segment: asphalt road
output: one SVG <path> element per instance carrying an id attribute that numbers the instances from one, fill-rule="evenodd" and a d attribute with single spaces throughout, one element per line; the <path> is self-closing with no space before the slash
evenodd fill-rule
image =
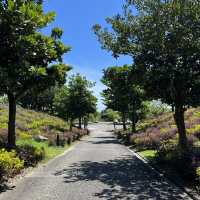
<path id="1" fill-rule="evenodd" d="M 46 166 L 38 168 L 17 183 L 11 188 L 0 194 L 0 200 L 95 200 L 99 199 L 114 200 L 120 199 L 125 200 L 148 200 L 153 199 L 157 200 L 176 199 L 180 200 L 182 199 L 186 200 L 190 199 L 185 193 L 165 179 L 159 176 L 136 157 L 124 146 L 119 144 L 111 132 L 112 126 L 105 123 L 95 124 L 90 126 L 91 131 L 91 136 L 84 138 L 81 142 L 77 144 L 67 153 L 49 162 Z"/>

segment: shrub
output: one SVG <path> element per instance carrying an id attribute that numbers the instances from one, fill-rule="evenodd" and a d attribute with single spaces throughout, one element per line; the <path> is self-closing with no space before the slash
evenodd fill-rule
<path id="1" fill-rule="evenodd" d="M 32 138 L 31 135 L 26 132 L 20 131 L 18 131 L 17 134 L 19 139 L 23 140 L 27 140 Z"/>
<path id="2" fill-rule="evenodd" d="M 20 172 L 20 171 L 23 167 L 24 166 L 24 162 L 17 156 L 15 151 L 13 151 L 9 152 L 4 149 L 1 149 L 0 152 L 0 177 L 1 181 L 2 181 L 4 177 L 10 177 Z"/>
<path id="3" fill-rule="evenodd" d="M 67 144 L 70 145 L 71 145 L 72 141 L 72 138 L 70 136 L 67 140 Z"/>
<path id="4" fill-rule="evenodd" d="M 192 159 L 191 152 L 187 152 L 186 154 L 183 154 L 177 145 L 176 141 L 172 140 L 170 140 L 162 143 L 160 147 L 158 148 L 157 153 L 157 161 L 163 163 L 168 166 L 169 166 L 174 169 L 184 177 L 188 179 L 194 179 L 195 175 L 196 176 L 194 168 L 192 165 Z"/>
<path id="5" fill-rule="evenodd" d="M 56 142 L 54 138 L 53 140 L 52 138 L 48 140 L 48 144 L 49 148 L 51 146 L 56 146 Z"/>
<path id="6" fill-rule="evenodd" d="M 199 141 L 197 137 L 194 135 L 189 135 L 188 137 L 187 135 L 188 141 L 188 143 L 191 148 L 195 143 Z"/>
<path id="7" fill-rule="evenodd" d="M 17 151 L 19 156 L 23 161 L 24 159 L 24 164 L 26 167 L 30 166 L 34 166 L 40 161 L 44 159 L 45 155 L 45 149 L 42 147 L 38 147 L 27 144 L 24 144 L 19 146 Z"/>
<path id="8" fill-rule="evenodd" d="M 115 133 L 117 136 L 117 138 L 123 140 L 123 141 L 125 144 L 129 144 L 130 142 L 131 133 L 128 131 L 116 130 Z"/>
<path id="9" fill-rule="evenodd" d="M 200 181 L 200 167 L 197 167 L 196 170 L 196 178 L 198 186 L 197 187 L 197 191 L 200 192 L 200 185 L 199 187 Z"/>
<path id="10" fill-rule="evenodd" d="M 154 149 L 155 150 L 160 146 L 163 141 L 166 141 L 171 139 L 175 137 L 176 135 L 176 129 L 168 129 L 170 130 L 165 129 L 165 133 L 164 133 L 158 128 L 148 128 L 146 131 L 146 132 L 135 134 L 130 137 L 130 143 L 134 145 L 135 145 L 136 148 L 140 150 L 150 149 Z"/>

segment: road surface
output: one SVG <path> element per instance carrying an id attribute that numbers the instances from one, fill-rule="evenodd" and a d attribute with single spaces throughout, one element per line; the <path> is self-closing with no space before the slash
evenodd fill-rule
<path id="1" fill-rule="evenodd" d="M 0 194 L 0 200 L 105 200 L 115 200 L 119 199 L 126 200 L 148 200 L 152 199 L 157 200 L 171 200 L 175 199 L 179 200 L 183 199 L 188 200 L 190 199 L 184 192 L 163 178 L 159 176 L 136 157 L 124 146 L 118 143 L 111 131 L 113 125 L 106 123 L 101 123 L 94 125 L 90 125 L 91 135 L 75 145 L 69 152 L 49 162 L 46 166 L 38 168 L 21 180 L 8 190 Z"/>

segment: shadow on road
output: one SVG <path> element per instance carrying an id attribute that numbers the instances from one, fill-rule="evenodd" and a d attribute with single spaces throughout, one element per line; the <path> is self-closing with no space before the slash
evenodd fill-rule
<path id="1" fill-rule="evenodd" d="M 9 186 L 6 184 L 2 183 L 1 185 L 0 183 L 0 194 L 7 191 L 8 190 L 12 190 L 16 187 L 14 186 Z"/>
<path id="2" fill-rule="evenodd" d="M 107 136 L 101 136 L 97 137 L 93 137 L 93 138 L 98 139 L 116 139 L 116 137 L 114 136 L 109 136 L 111 137 Z"/>
<path id="3" fill-rule="evenodd" d="M 88 141 L 89 143 L 94 144 L 119 144 L 119 142 L 115 139 L 111 140 L 113 139 L 104 140 L 106 139 L 98 141 Z"/>
<path id="4" fill-rule="evenodd" d="M 132 156 L 124 156 L 116 159 L 107 161 L 99 162 L 84 161 L 77 163 L 75 163 L 68 168 L 58 171 L 53 175 L 58 176 L 64 176 L 64 183 L 70 183 L 82 181 L 99 181 L 108 186 L 103 190 L 93 195 L 99 198 L 103 198 L 109 200 L 123 199 L 130 200 L 134 199 L 143 200 L 151 199 L 152 198 L 157 200 L 176 199 L 182 199 L 180 196 L 182 192 L 172 185 L 166 182 L 166 180 L 159 176 L 142 163 L 141 161 L 136 158 Z"/>

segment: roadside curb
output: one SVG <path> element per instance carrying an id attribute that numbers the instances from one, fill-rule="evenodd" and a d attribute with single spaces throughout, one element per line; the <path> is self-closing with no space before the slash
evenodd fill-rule
<path id="1" fill-rule="evenodd" d="M 169 177 L 160 170 L 154 166 L 151 165 L 148 160 L 141 156 L 139 154 L 132 150 L 127 146 L 124 147 L 135 156 L 147 166 L 152 170 L 159 176 L 164 178 L 170 182 L 171 183 L 178 187 L 186 193 L 191 199 L 195 200 L 199 200 L 200 198 L 200 196 L 194 192 L 190 189 L 176 182 L 171 178 Z M 124 144 L 121 141 L 119 142 L 122 144 Z"/>

